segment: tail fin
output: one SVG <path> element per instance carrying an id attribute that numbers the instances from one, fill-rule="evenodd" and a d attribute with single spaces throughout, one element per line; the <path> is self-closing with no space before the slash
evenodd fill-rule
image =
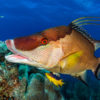
<path id="1" fill-rule="evenodd" d="M 95 71 L 95 75 L 98 80 L 100 80 L 100 64 L 99 64 L 96 69 Z"/>
<path id="2" fill-rule="evenodd" d="M 97 79 L 100 80 L 100 58 L 98 58 L 98 65 L 94 71 L 94 73 Z"/>
<path id="3" fill-rule="evenodd" d="M 95 43 L 94 41 L 95 50 L 99 49 L 100 47 L 100 41 L 96 41 Z"/>

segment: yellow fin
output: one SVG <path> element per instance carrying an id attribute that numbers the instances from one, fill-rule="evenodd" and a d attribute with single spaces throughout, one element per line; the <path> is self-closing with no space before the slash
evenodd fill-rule
<path id="1" fill-rule="evenodd" d="M 61 80 L 63 79 L 60 79 L 58 80 L 51 76 L 50 73 L 45 73 L 45 74 L 49 81 L 53 83 L 53 84 L 57 86 L 61 86 L 65 83 Z"/>
<path id="2" fill-rule="evenodd" d="M 66 57 L 59 62 L 59 64 L 61 67 L 62 68 L 67 67 L 65 66 L 71 67 L 75 66 L 79 61 L 79 60 L 83 53 L 82 51 L 77 51 L 79 52 L 76 52 Z"/>

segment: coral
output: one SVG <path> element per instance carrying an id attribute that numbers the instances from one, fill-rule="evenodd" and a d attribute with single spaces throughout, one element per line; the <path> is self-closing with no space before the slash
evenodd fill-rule
<path id="1" fill-rule="evenodd" d="M 8 51 L 4 43 L 5 42 L 0 42 L 0 97 L 2 98 L 6 98 L 11 97 L 11 94 L 14 88 L 17 88 L 15 87 L 19 86 L 18 75 L 17 65 L 6 62 L 4 58 L 5 54 L 9 52 Z"/>

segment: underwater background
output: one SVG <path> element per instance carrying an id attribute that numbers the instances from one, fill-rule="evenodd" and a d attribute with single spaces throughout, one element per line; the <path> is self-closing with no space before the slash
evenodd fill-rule
<path id="1" fill-rule="evenodd" d="M 44 74 L 47 70 L 40 70 L 30 66 L 19 64 L 13 64 L 6 61 L 4 57 L 6 55 L 11 54 L 11 53 L 7 48 L 4 42 L 0 42 L 0 100 L 7 100 L 7 98 L 13 100 L 100 100 L 100 81 L 96 79 L 92 71 L 91 70 L 87 70 L 86 74 L 86 78 L 88 85 L 88 87 L 79 80 L 69 75 L 65 75 L 61 74 L 60 77 L 64 80 L 65 84 L 61 87 L 57 87 L 48 81 Z M 100 17 L 100 1 L 98 0 L 0 0 L 0 41 L 4 41 L 8 39 L 11 39 L 16 37 L 25 36 L 41 31 L 48 28 L 63 25 L 68 25 L 74 20 L 80 17 L 88 16 L 99 17 Z M 83 27 L 86 29 L 93 39 L 98 40 L 100 40 L 100 26 L 98 25 L 88 25 Z M 95 53 L 95 57 L 100 57 L 100 49 L 98 49 Z"/>

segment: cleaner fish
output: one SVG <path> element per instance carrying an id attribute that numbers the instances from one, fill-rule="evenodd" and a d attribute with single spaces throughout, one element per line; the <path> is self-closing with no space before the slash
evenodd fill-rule
<path id="1" fill-rule="evenodd" d="M 97 50 L 100 46 L 100 41 L 97 41 L 91 38 L 88 34 L 82 27 L 83 25 L 87 25 L 91 24 L 100 25 L 97 23 L 92 23 L 91 21 L 100 21 L 100 20 L 92 20 L 96 17 L 82 17 L 73 21 L 67 26 L 60 26 L 47 29 L 32 35 L 18 38 L 7 40 L 6 39 L 6 44 L 9 50 L 13 52 L 14 54 L 6 56 L 5 55 L 6 60 L 10 62 L 17 63 L 27 64 L 32 66 L 36 66 L 36 67 L 41 69 L 45 69 L 53 73 L 46 73 L 47 78 L 57 86 L 62 86 L 64 83 L 62 79 L 57 80 L 53 75 L 54 74 L 60 73 L 65 74 L 69 74 L 76 77 L 81 77 L 82 80 L 85 81 L 83 72 L 84 73 L 86 70 L 90 69 L 94 72 L 97 77 L 98 73 L 98 69 L 100 62 L 100 58 L 96 58 L 94 55 L 95 50 Z M 97 19 L 99 17 L 95 18 Z"/>

